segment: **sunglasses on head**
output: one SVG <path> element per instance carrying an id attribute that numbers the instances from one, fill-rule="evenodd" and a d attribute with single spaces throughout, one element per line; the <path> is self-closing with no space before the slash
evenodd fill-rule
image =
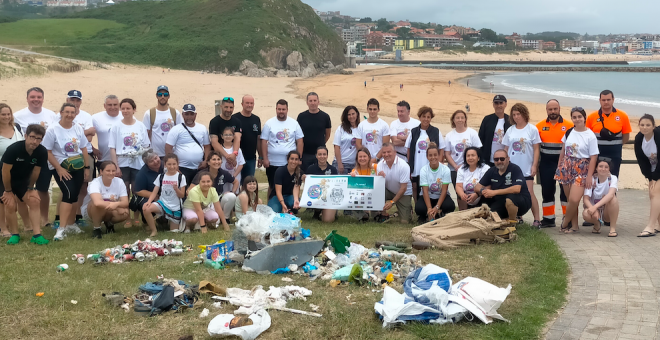
<path id="1" fill-rule="evenodd" d="M 506 157 L 495 157 L 493 158 L 495 162 L 504 162 L 506 159 Z"/>
<path id="2" fill-rule="evenodd" d="M 234 99 L 231 97 L 225 97 L 221 100 L 224 102 L 229 102 L 234 103 Z"/>
<path id="3" fill-rule="evenodd" d="M 571 109 L 571 113 L 578 111 L 581 112 L 585 110 L 581 107 L 576 107 L 578 106 L 574 107 Z"/>
<path id="4" fill-rule="evenodd" d="M 167 92 L 159 92 L 155 95 L 158 97 L 169 97 L 169 93 Z"/>

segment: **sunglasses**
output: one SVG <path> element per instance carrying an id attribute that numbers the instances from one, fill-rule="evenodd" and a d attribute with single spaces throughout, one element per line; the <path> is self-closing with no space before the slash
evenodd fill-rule
<path id="1" fill-rule="evenodd" d="M 506 157 L 495 157 L 493 158 L 495 162 L 504 162 L 506 159 Z"/>
<path id="2" fill-rule="evenodd" d="M 578 111 L 582 112 L 583 111 L 585 110 L 581 107 L 576 107 L 578 106 L 574 107 L 571 109 L 571 113 Z"/>
<path id="3" fill-rule="evenodd" d="M 169 97 L 170 94 L 167 92 L 160 92 L 155 95 L 158 97 Z"/>
<path id="4" fill-rule="evenodd" d="M 221 100 L 224 102 L 229 102 L 234 103 L 234 99 L 231 97 L 225 97 Z"/>

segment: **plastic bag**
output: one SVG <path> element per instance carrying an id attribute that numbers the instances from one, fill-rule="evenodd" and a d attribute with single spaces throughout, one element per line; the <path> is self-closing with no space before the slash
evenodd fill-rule
<path id="1" fill-rule="evenodd" d="M 337 234 L 337 230 L 334 230 L 326 237 L 325 242 L 330 241 L 335 253 L 340 254 L 346 253 L 347 248 L 351 245 L 349 239 L 341 235 Z"/>
<path id="2" fill-rule="evenodd" d="M 208 334 L 212 337 L 238 336 L 245 340 L 252 340 L 258 337 L 263 332 L 269 328 L 271 324 L 271 319 L 267 311 L 262 309 L 249 316 L 253 323 L 252 325 L 238 327 L 230 329 L 229 325 L 231 321 L 235 316 L 231 314 L 222 314 L 218 315 L 211 320 L 207 328 Z"/>
<path id="3" fill-rule="evenodd" d="M 510 322 L 497 313 L 498 309 L 510 293 L 512 286 L 509 284 L 507 288 L 501 288 L 480 279 L 472 277 L 468 277 L 451 286 L 451 294 L 464 298 L 457 301 L 486 324 L 492 322 L 492 318 L 498 319 L 503 321 Z M 470 304 L 477 308 L 476 311 Z"/>
<path id="4" fill-rule="evenodd" d="M 349 258 L 351 264 L 357 263 L 359 262 L 362 255 L 367 249 L 367 248 L 359 244 L 353 243 L 351 242 L 349 247 L 347 249 L 347 254 Z"/>
<path id="5" fill-rule="evenodd" d="M 391 287 L 384 287 L 383 299 L 379 302 L 376 302 L 374 306 L 376 313 L 382 316 L 383 324 L 383 328 L 389 327 L 398 323 L 404 323 L 407 321 L 429 322 L 431 320 L 441 319 L 442 314 L 439 310 L 420 304 L 409 299 L 403 294 L 399 293 Z M 435 323 L 443 323 L 442 319 Z"/>
<path id="6" fill-rule="evenodd" d="M 346 281 L 348 280 L 350 275 L 353 268 L 354 267 L 349 265 L 337 270 L 333 273 L 332 278 L 334 280 Z"/>

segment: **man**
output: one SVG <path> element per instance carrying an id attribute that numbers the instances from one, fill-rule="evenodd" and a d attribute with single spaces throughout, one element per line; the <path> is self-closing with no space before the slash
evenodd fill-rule
<path id="1" fill-rule="evenodd" d="M 385 142 L 382 147 L 382 155 L 383 159 L 377 164 L 378 175 L 385 178 L 385 197 L 386 201 L 381 215 L 387 215 L 387 211 L 396 205 L 402 223 L 407 225 L 410 221 L 412 216 L 412 187 L 410 177 L 410 167 L 405 161 L 396 156 L 395 150 L 393 144 Z"/>
<path id="2" fill-rule="evenodd" d="M 410 117 L 410 106 L 408 102 L 404 101 L 400 101 L 397 105 L 397 111 L 398 119 L 392 122 L 390 126 L 390 138 L 393 145 L 398 156 L 407 162 L 407 148 L 405 147 L 405 143 L 410 131 L 414 128 L 420 125 L 420 121 Z"/>
<path id="3" fill-rule="evenodd" d="M 25 136 L 28 125 L 36 124 L 40 125 L 47 129 L 52 124 L 56 124 L 58 120 L 54 112 L 42 107 L 44 99 L 44 91 L 38 87 L 32 87 L 27 92 L 27 97 L 28 107 L 14 113 L 14 121 L 19 124 Z M 50 225 L 48 217 L 50 197 L 48 191 L 51 180 L 51 171 L 41 171 L 36 183 L 36 187 L 40 201 L 41 225 Z"/>
<path id="4" fill-rule="evenodd" d="M 4 204 L 6 223 L 12 235 L 6 244 L 12 245 L 18 244 L 20 238 L 16 213 L 17 204 L 27 204 L 29 211 L 28 219 L 22 216 L 25 225 L 30 224 L 33 232 L 30 242 L 41 245 L 49 244 L 47 240 L 41 235 L 40 225 L 39 196 L 35 190 L 35 185 L 42 169 L 48 172 L 47 164 L 48 154 L 46 148 L 40 144 L 45 134 L 45 129 L 42 125 L 32 124 L 27 127 L 24 141 L 16 142 L 9 146 L 2 157 L 2 163 L 1 182 L 3 193 L 0 199 L 0 203 Z"/>
<path id="5" fill-rule="evenodd" d="M 486 161 L 492 166 L 494 164 L 493 159 L 495 150 L 504 149 L 504 145 L 502 143 L 505 133 L 511 125 L 510 120 L 508 115 L 504 113 L 507 106 L 507 100 L 505 96 L 501 95 L 496 95 L 493 100 L 493 105 L 495 113 L 485 116 L 481 123 L 478 135 L 483 145 L 481 149 L 481 153 Z"/>
<path id="6" fill-rule="evenodd" d="M 183 119 L 179 111 L 172 108 L 169 105 L 170 92 L 168 87 L 164 85 L 159 85 L 156 93 L 157 101 L 157 106 L 146 111 L 143 119 L 143 123 L 147 129 L 149 137 L 151 141 L 151 146 L 153 149 L 161 158 L 165 156 L 165 146 L 168 134 L 175 125 L 181 124 Z"/>
<path id="7" fill-rule="evenodd" d="M 179 162 L 179 169 L 186 179 L 186 183 L 192 183 L 193 179 L 198 171 L 198 169 L 206 168 L 206 158 L 210 151 L 210 144 L 208 131 L 204 125 L 195 122 L 197 112 L 194 104 L 185 104 L 183 108 L 183 117 L 184 123 L 177 125 L 171 129 L 167 137 L 165 148 L 165 154 L 174 153 L 178 156 Z"/>
<path id="8" fill-rule="evenodd" d="M 97 113 L 92 116 L 92 121 L 97 135 L 98 149 L 93 148 L 93 152 L 98 162 L 108 161 L 112 161 L 110 153 L 109 140 L 110 130 L 115 124 L 124 118 L 119 113 L 120 110 L 119 105 L 119 98 L 115 95 L 107 95 L 103 104 L 105 111 Z"/>
<path id="9" fill-rule="evenodd" d="M 484 198 L 484 202 L 489 206 L 491 211 L 497 212 L 502 219 L 507 218 L 514 222 L 518 222 L 516 218 L 525 214 L 531 207 L 531 197 L 528 190 L 523 172 L 518 166 L 510 162 L 507 152 L 503 149 L 496 150 L 494 156 L 495 166 L 490 168 L 484 175 L 475 188 L 475 192 Z"/>
<path id="10" fill-rule="evenodd" d="M 630 121 L 628 116 L 624 111 L 614 108 L 614 96 L 612 91 L 608 90 L 603 90 L 599 96 L 601 108 L 588 116 L 586 123 L 586 127 L 592 130 L 595 134 L 598 140 L 599 152 L 599 159 L 604 160 L 608 160 L 611 164 L 610 172 L 614 175 L 618 177 L 622 158 L 622 145 L 628 142 L 630 132 L 632 131 Z"/>
<path id="11" fill-rule="evenodd" d="M 316 163 L 316 152 L 319 146 L 325 146 L 330 137 L 331 131 L 331 120 L 329 115 L 323 111 L 319 109 L 319 96 L 314 92 L 307 93 L 306 102 L 309 110 L 303 112 L 298 115 L 297 121 L 301 128 L 304 135 L 303 142 L 302 164 L 301 168 L 305 173 L 311 164 Z"/>
<path id="12" fill-rule="evenodd" d="M 390 141 L 389 127 L 387 123 L 378 117 L 379 109 L 379 101 L 372 97 L 367 103 L 368 119 L 361 122 L 358 126 L 356 140 L 356 148 L 358 150 L 364 146 L 368 149 L 371 155 L 371 163 L 377 163 L 382 155 L 381 146 Z"/>
<path id="13" fill-rule="evenodd" d="M 221 102 L 221 114 L 212 119 L 209 124 L 209 131 L 212 148 L 223 156 L 229 164 L 235 167 L 237 163 L 238 150 L 240 149 L 242 134 L 242 126 L 240 121 L 237 117 L 233 117 L 232 114 L 234 111 L 234 99 L 231 97 L 224 97 Z M 233 153 L 229 154 L 226 152 L 222 146 L 223 142 L 222 136 L 224 129 L 229 126 L 234 129 Z"/>
<path id="14" fill-rule="evenodd" d="M 275 173 L 278 168 L 287 165 L 287 155 L 289 151 L 296 150 L 301 154 L 303 149 L 303 139 L 304 135 L 297 121 L 288 117 L 288 102 L 281 98 L 276 104 L 276 116 L 268 120 L 264 125 L 261 136 L 262 147 L 263 165 L 265 167 L 269 185 L 268 194 L 268 198 L 274 189 L 275 181 Z"/>
<path id="15" fill-rule="evenodd" d="M 556 182 L 554 178 L 563 144 L 561 140 L 565 133 L 574 125 L 568 120 L 564 120 L 560 113 L 560 103 L 555 99 L 550 99 L 546 105 L 547 119 L 539 122 L 536 126 L 539 132 L 541 140 L 540 153 L 539 174 L 542 190 L 543 204 L 543 217 L 541 221 L 541 228 L 551 227 L 555 227 L 555 204 Z M 564 191 L 560 186 L 560 197 L 563 214 L 565 214 L 567 205 L 567 199 Z"/>
<path id="16" fill-rule="evenodd" d="M 261 121 L 259 117 L 252 112 L 254 108 L 254 98 L 249 95 L 244 95 L 241 102 L 242 109 L 239 113 L 235 113 L 232 117 L 237 119 L 240 123 L 242 130 L 240 141 L 240 150 L 242 151 L 245 162 L 241 172 L 241 178 L 245 178 L 248 176 L 254 176 L 256 167 L 261 167 L 262 155 L 260 139 L 261 131 Z M 259 156 L 259 161 L 257 162 L 256 156 L 257 152 Z"/>

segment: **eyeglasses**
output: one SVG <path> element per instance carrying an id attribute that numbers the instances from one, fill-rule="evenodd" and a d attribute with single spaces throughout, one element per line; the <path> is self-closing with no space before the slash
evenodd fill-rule
<path id="1" fill-rule="evenodd" d="M 167 92 L 160 92 L 155 95 L 158 97 L 169 97 L 170 94 Z"/>
<path id="2" fill-rule="evenodd" d="M 234 99 L 231 97 L 225 97 L 221 100 L 224 102 L 229 102 L 234 103 Z"/>
<path id="3" fill-rule="evenodd" d="M 506 159 L 506 157 L 495 157 L 493 158 L 495 162 L 504 162 Z"/>

